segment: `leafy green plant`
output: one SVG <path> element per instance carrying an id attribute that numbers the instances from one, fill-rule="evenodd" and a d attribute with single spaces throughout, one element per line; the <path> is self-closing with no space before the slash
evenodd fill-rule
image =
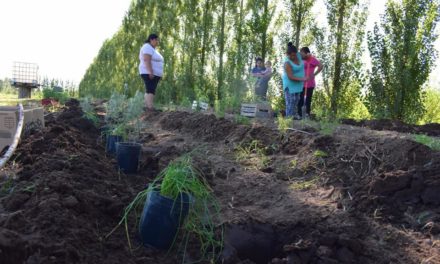
<path id="1" fill-rule="evenodd" d="M 425 90 L 424 105 L 425 113 L 423 116 L 419 121 L 420 124 L 435 123 L 440 123 L 440 109 L 439 105 L 440 97 L 440 91 L 433 88 L 429 88 Z"/>
<path id="2" fill-rule="evenodd" d="M 117 136 L 121 136 L 124 141 L 128 140 L 128 136 L 127 127 L 125 123 L 121 123 L 117 125 L 116 125 L 110 129 L 112 130 L 108 131 L 110 132 L 110 135 Z"/>
<path id="3" fill-rule="evenodd" d="M 105 121 L 109 124 L 116 124 L 122 122 L 126 106 L 126 96 L 122 94 L 116 92 L 111 95 L 111 96 L 109 100 L 106 105 L 106 112 Z"/>
<path id="4" fill-rule="evenodd" d="M 144 102 L 144 96 L 142 92 L 137 91 L 135 95 L 133 97 L 129 98 L 127 104 L 124 115 L 124 119 L 127 121 L 131 121 L 131 120 L 139 118 L 143 112 Z"/>
<path id="5" fill-rule="evenodd" d="M 423 144 L 436 151 L 440 151 L 440 139 L 424 135 L 414 135 L 413 138 L 416 142 Z"/>
<path id="6" fill-rule="evenodd" d="M 106 114 L 104 119 L 106 123 L 107 130 L 103 134 L 108 134 L 114 136 L 122 136 L 123 140 L 127 140 L 128 136 L 128 126 L 125 120 L 125 117 L 128 103 L 125 95 L 115 92 L 111 95 L 110 99 L 105 106 L 106 108 Z"/>
<path id="7" fill-rule="evenodd" d="M 183 238 L 179 247 L 186 247 L 190 236 L 197 238 L 201 245 L 200 251 L 202 260 L 207 260 L 213 263 L 217 260 L 218 256 L 217 252 L 220 251 L 223 245 L 223 233 L 219 240 L 216 236 L 216 232 L 217 228 L 213 221 L 219 212 L 219 207 L 210 187 L 204 180 L 200 171 L 193 166 L 191 157 L 187 154 L 171 162 L 156 178 L 148 187 L 146 190 L 141 191 L 129 205 L 125 208 L 124 215 L 118 225 L 108 236 L 119 226 L 124 224 L 130 248 L 131 248 L 128 226 L 128 217 L 134 210 L 138 215 L 148 194 L 153 191 L 160 190 L 161 195 L 173 199 L 175 199 L 184 193 L 191 195 L 192 201 L 187 218 L 179 230 L 180 234 Z"/>
<path id="8" fill-rule="evenodd" d="M 328 157 L 328 153 L 325 152 L 321 150 L 317 150 L 313 153 L 314 157 L 321 158 L 323 158 Z"/>
<path id="9" fill-rule="evenodd" d="M 257 169 L 261 169 L 266 167 L 269 163 L 270 159 L 267 155 L 268 148 L 263 145 L 259 140 L 254 140 L 249 143 L 243 143 L 237 146 L 235 152 L 237 162 L 248 164 L 253 166 Z"/>
<path id="10" fill-rule="evenodd" d="M 223 102 L 224 101 L 218 100 L 216 100 L 214 105 L 214 109 L 215 115 L 219 118 L 224 118 L 225 116 L 225 106 Z"/>
<path id="11" fill-rule="evenodd" d="M 290 162 L 289 167 L 293 169 L 297 168 L 298 164 L 298 160 L 296 159 L 294 159 Z"/>
<path id="12" fill-rule="evenodd" d="M 44 88 L 42 94 L 43 92 L 43 99 L 54 99 L 62 104 L 64 104 L 69 98 L 69 94 L 66 92 L 58 92 L 51 88 Z"/>
<path id="13" fill-rule="evenodd" d="M 84 113 L 83 117 L 89 120 L 96 126 L 98 125 L 99 121 L 99 120 L 95 112 L 94 108 L 91 103 L 93 98 L 87 97 L 84 98 L 80 100 L 80 105 Z"/>
<path id="14" fill-rule="evenodd" d="M 143 111 L 144 100 L 144 96 L 141 92 L 137 92 L 134 96 L 128 99 L 127 99 L 125 95 L 117 93 L 113 93 L 111 97 L 106 106 L 107 113 L 106 114 L 105 121 L 107 122 L 108 132 L 112 135 L 118 136 L 122 136 L 124 141 L 130 139 L 135 141 L 139 138 L 140 132 L 142 128 L 142 123 L 140 117 Z"/>
<path id="15" fill-rule="evenodd" d="M 141 92 L 137 91 L 133 97 L 128 99 L 127 107 L 123 116 L 123 121 L 129 128 L 129 136 L 131 140 L 136 141 L 139 139 L 140 134 L 142 127 L 142 123 L 140 119 L 143 112 L 144 102 L 144 96 Z"/>
<path id="16" fill-rule="evenodd" d="M 372 62 L 372 70 L 369 76 L 369 85 L 366 98 L 368 108 L 375 118 L 397 119 L 409 123 L 414 123 L 422 117 L 425 111 L 423 100 L 424 93 L 422 89 L 435 65 L 436 51 L 433 47 L 438 35 L 435 27 L 440 18 L 439 7 L 439 2 L 430 0 L 409 0 L 405 1 L 388 1 L 385 11 L 380 24 L 376 24 L 373 31 L 368 33 L 368 45 Z"/>
<path id="17" fill-rule="evenodd" d="M 280 116 L 277 117 L 277 121 L 278 129 L 283 133 L 287 131 L 287 129 L 291 127 L 293 122 L 292 118 L 286 117 L 284 117 L 280 115 Z"/>

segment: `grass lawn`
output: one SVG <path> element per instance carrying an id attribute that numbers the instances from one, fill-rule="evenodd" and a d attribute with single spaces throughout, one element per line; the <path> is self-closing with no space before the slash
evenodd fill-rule
<path id="1" fill-rule="evenodd" d="M 36 101 L 38 101 L 42 98 L 41 93 L 35 93 L 32 95 L 32 99 L 18 99 L 18 94 L 16 93 L 0 93 L 0 106 L 10 106 L 18 104 L 16 103 L 21 103 L 25 104 L 29 102 Z"/>

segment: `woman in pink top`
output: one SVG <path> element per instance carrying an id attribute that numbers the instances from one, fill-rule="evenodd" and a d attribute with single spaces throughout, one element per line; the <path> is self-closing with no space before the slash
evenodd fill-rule
<path id="1" fill-rule="evenodd" d="M 320 61 L 315 58 L 310 52 L 309 47 L 304 47 L 300 49 L 300 52 L 304 62 L 305 75 L 308 80 L 304 82 L 304 87 L 300 97 L 300 100 L 298 104 L 298 113 L 301 117 L 303 116 L 302 109 L 304 102 L 304 94 L 306 91 L 306 103 L 305 101 L 306 109 L 306 115 L 310 115 L 311 107 L 311 103 L 314 89 L 316 85 L 314 77 L 321 72 L 323 66 Z"/>

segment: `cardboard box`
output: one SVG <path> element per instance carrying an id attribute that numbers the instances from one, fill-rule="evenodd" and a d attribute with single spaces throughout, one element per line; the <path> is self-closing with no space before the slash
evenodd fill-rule
<path id="1" fill-rule="evenodd" d="M 0 151 L 11 144 L 15 135 L 18 122 L 18 111 L 17 107 L 2 106 L 0 109 Z M 36 108 L 24 108 L 24 123 L 22 132 L 21 137 L 23 138 L 27 136 L 32 131 L 36 129 L 40 129 L 44 127 L 44 110 L 41 106 Z"/>
<path id="2" fill-rule="evenodd" d="M 192 110 L 198 110 L 207 111 L 209 107 L 209 104 L 201 101 L 193 101 L 192 108 Z"/>
<path id="3" fill-rule="evenodd" d="M 17 124 L 17 120 L 15 112 L 11 111 L 1 111 L 0 109 L 0 153 L 7 146 L 9 146 L 12 142 Z"/>
<path id="4" fill-rule="evenodd" d="M 257 104 L 242 104 L 241 107 L 241 115 L 244 116 L 249 117 L 268 118 L 272 117 L 272 111 L 271 107 L 269 103 L 259 103 Z"/>

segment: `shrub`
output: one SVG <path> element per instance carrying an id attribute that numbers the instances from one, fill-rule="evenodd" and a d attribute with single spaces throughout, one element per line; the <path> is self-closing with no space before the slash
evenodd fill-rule
<path id="1" fill-rule="evenodd" d="M 69 94 L 66 92 L 57 92 L 55 91 L 51 88 L 44 88 L 43 91 L 43 99 L 54 99 L 63 104 L 69 99 Z"/>

